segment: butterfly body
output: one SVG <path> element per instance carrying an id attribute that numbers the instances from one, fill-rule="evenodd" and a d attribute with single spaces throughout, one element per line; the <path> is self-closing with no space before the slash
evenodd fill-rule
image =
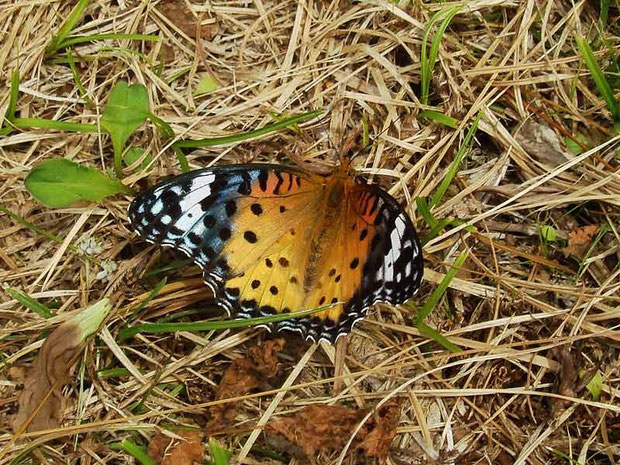
<path id="1" fill-rule="evenodd" d="M 140 194 L 130 205 L 129 216 L 133 229 L 150 242 L 172 247 L 185 253 L 203 269 L 205 282 L 214 292 L 220 305 L 230 313 L 245 318 L 291 312 L 335 304 L 311 318 L 292 319 L 276 323 L 274 328 L 296 331 L 308 339 L 335 341 L 339 335 L 348 333 L 354 324 L 365 315 L 369 307 L 380 301 L 396 304 L 404 302 L 418 289 L 422 274 L 422 256 L 417 236 L 409 218 L 395 200 L 384 191 L 356 180 L 342 168 L 327 176 L 310 173 L 297 168 L 265 164 L 250 164 L 208 168 L 179 175 Z"/>

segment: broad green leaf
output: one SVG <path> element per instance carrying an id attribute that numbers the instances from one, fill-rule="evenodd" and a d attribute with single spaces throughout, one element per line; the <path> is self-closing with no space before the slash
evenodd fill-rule
<path id="1" fill-rule="evenodd" d="M 130 193 L 129 189 L 121 183 L 109 178 L 97 170 L 79 165 L 71 161 L 61 158 L 55 158 L 42 163 L 30 171 L 25 181 L 25 185 L 30 194 L 45 205 L 52 207 L 65 207 L 80 200 L 98 202 L 108 196 L 123 192 Z"/>
<path id="2" fill-rule="evenodd" d="M 214 78 L 214 77 L 207 73 L 203 75 L 196 88 L 194 92 L 196 96 L 210 93 L 216 90 L 219 86 L 218 82 Z"/>
<path id="3" fill-rule="evenodd" d="M 133 132 L 145 122 L 149 115 L 149 104 L 147 90 L 143 85 L 139 84 L 128 85 L 125 81 L 120 81 L 114 87 L 110 93 L 101 121 L 101 127 L 111 136 L 114 152 L 114 164 L 117 175 L 121 174 L 122 168 L 121 157 L 126 142 Z"/>

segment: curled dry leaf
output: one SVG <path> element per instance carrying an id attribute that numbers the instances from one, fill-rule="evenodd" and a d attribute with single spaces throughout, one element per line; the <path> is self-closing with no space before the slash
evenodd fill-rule
<path id="1" fill-rule="evenodd" d="M 578 228 L 569 233 L 568 244 L 564 251 L 566 256 L 572 255 L 582 259 L 591 245 L 594 238 L 600 229 L 600 225 L 594 224 L 596 225 L 590 225 Z"/>
<path id="2" fill-rule="evenodd" d="M 302 409 L 293 416 L 270 422 L 264 430 L 268 433 L 274 433 L 284 437 L 289 443 L 300 448 L 307 457 L 313 458 L 319 453 L 325 453 L 342 448 L 350 438 L 352 433 L 367 412 L 363 410 L 352 409 L 340 406 L 311 405 Z M 386 460 L 390 445 L 395 437 L 400 413 L 400 406 L 396 403 L 388 403 L 377 410 L 372 418 L 364 424 L 355 437 L 356 448 L 364 452 L 365 456 L 379 458 L 382 463 Z M 286 451 L 290 452 L 296 450 L 289 446 Z"/>
<path id="3" fill-rule="evenodd" d="M 390 446 L 397 433 L 397 428 L 400 415 L 400 405 L 396 402 L 388 402 L 375 412 L 374 423 L 366 437 L 362 441 L 358 448 L 364 451 L 365 455 L 378 458 L 383 464 L 386 461 Z"/>
<path id="4" fill-rule="evenodd" d="M 159 465 L 193 465 L 196 463 L 202 463 L 204 454 L 203 437 L 201 431 L 179 431 L 174 433 L 183 439 L 173 438 L 162 433 L 157 433 L 152 437 L 148 447 L 148 455 Z"/>
<path id="5" fill-rule="evenodd" d="M 304 408 L 292 416 L 268 423 L 265 428 L 266 432 L 279 434 L 295 445 L 300 447 L 307 457 L 315 457 L 318 453 L 331 451 L 337 449 L 342 448 L 350 437 L 352 432 L 367 412 L 339 406 L 319 405 L 311 405 Z M 369 432 L 365 424 L 357 437 L 364 436 Z"/>
<path id="6" fill-rule="evenodd" d="M 283 338 L 267 341 L 250 349 L 246 358 L 235 360 L 226 371 L 218 386 L 216 394 L 216 400 L 239 397 L 244 395 L 266 383 L 270 379 L 277 376 L 279 369 L 279 364 L 277 358 L 285 343 Z M 237 410 L 237 402 L 230 402 L 213 406 L 210 411 L 212 417 L 206 430 L 211 431 L 225 427 L 233 421 Z"/>
<path id="7" fill-rule="evenodd" d="M 63 405 L 64 401 L 61 391 L 63 386 L 68 380 L 71 367 L 88 336 L 95 332 L 109 311 L 111 307 L 107 299 L 103 299 L 62 324 L 47 337 L 24 381 L 24 388 L 18 399 L 18 411 L 13 419 L 12 428 L 16 432 L 26 425 L 25 431 L 33 431 L 58 428 L 62 419 Z"/>

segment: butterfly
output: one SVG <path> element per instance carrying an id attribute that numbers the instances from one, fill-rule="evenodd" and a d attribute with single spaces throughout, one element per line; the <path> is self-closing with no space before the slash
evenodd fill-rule
<path id="1" fill-rule="evenodd" d="M 399 304 L 409 299 L 420 286 L 423 270 L 421 247 L 411 220 L 395 199 L 384 190 L 352 176 L 344 166 L 325 176 L 295 167 L 271 164 L 244 164 L 212 167 L 193 171 L 173 177 L 139 194 L 130 205 L 128 214 L 133 230 L 149 242 L 171 247 L 184 253 L 202 268 L 205 284 L 211 288 L 220 307 L 239 318 L 257 317 L 334 305 L 308 317 L 290 319 L 271 324 L 268 329 L 296 331 L 309 340 L 335 342 L 339 336 L 349 333 L 355 323 L 365 316 L 369 308 L 379 302 Z"/>

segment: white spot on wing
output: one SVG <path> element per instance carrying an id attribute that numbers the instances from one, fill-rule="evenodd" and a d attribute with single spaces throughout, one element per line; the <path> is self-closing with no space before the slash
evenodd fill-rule
<path id="1" fill-rule="evenodd" d="M 211 194 L 210 184 L 214 181 L 215 177 L 214 173 L 209 173 L 193 178 L 189 193 L 182 197 L 179 203 L 183 211 L 187 213 L 192 207 L 196 205 Z"/>

